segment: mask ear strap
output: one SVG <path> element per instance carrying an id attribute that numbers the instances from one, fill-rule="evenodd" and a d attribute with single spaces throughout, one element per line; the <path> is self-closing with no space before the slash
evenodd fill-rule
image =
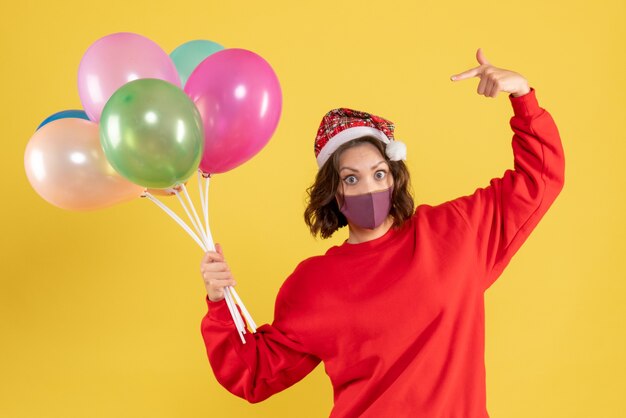
<path id="1" fill-rule="evenodd" d="M 343 185 L 343 181 L 342 183 L 340 179 L 340 183 L 335 193 L 335 199 L 337 203 L 338 209 L 339 207 L 340 209 L 344 202 L 344 197 L 343 199 L 344 194 Z M 339 190 L 341 187 L 341 193 Z"/>
<path id="2" fill-rule="evenodd" d="M 343 196 L 345 193 L 343 182 L 340 178 L 339 183 L 339 184 L 335 193 L 337 195 Z"/>
<path id="3" fill-rule="evenodd" d="M 395 202 L 393 198 L 395 191 L 395 180 L 390 187 L 390 209 L 395 208 Z"/>
<path id="4" fill-rule="evenodd" d="M 343 195 L 336 193 L 335 196 L 335 200 L 337 204 L 338 209 L 339 207 L 340 209 L 343 204 L 344 200 L 343 198 Z"/>

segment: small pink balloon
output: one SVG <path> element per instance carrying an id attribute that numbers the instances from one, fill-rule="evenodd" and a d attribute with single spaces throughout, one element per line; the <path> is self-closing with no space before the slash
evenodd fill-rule
<path id="1" fill-rule="evenodd" d="M 276 129 L 282 109 L 282 93 L 278 79 L 272 68 L 262 57 L 248 50 L 234 48 L 215 52 L 200 63 L 189 77 L 184 90 L 196 105 L 201 115 L 204 128 L 205 140 L 203 156 L 199 167 L 202 172 L 209 174 L 225 172 L 242 164 L 258 153 L 268 142 Z"/>
<path id="2" fill-rule="evenodd" d="M 52 121 L 36 131 L 27 144 L 24 160 L 26 174 L 31 185 L 40 196 L 51 204 L 67 210 L 87 210 L 98 209 L 134 199 L 140 196 L 146 188 L 130 182 L 121 176 L 110 166 L 100 144 L 98 123 L 82 119 L 65 118 Z"/>
<path id="3" fill-rule="evenodd" d="M 155 78 L 165 80 L 181 88 L 179 75 L 173 62 L 166 52 L 150 39 L 134 33 L 121 32 L 108 35 L 94 42 L 87 50 L 81 61 L 78 72 L 78 91 L 84 109 L 90 119 L 97 122 L 107 101 L 116 90 L 128 82 L 143 78 Z"/>

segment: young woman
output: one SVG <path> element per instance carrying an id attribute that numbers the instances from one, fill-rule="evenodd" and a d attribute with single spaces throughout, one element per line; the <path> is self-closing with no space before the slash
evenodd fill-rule
<path id="1" fill-rule="evenodd" d="M 394 140 L 392 122 L 368 113 L 343 108 L 330 111 L 323 119 L 316 138 L 315 151 L 320 170 L 312 187 L 304 219 L 312 234 L 327 237 L 348 224 L 348 240 L 300 263 L 282 285 L 276 300 L 274 322 L 245 335 L 246 345 L 240 341 L 224 299 L 223 287 L 236 285 L 221 250 L 206 253 L 200 267 L 206 287 L 208 311 L 201 328 L 210 364 L 219 382 L 233 394 L 256 403 L 296 383 L 322 362 L 335 390 L 331 417 L 487 417 L 485 387 L 483 293 L 499 276 L 558 195 L 564 183 L 564 156 L 558 130 L 550 114 L 538 105 L 535 91 L 520 74 L 491 66 L 478 49 L 479 66 L 452 77 L 453 81 L 479 76 L 478 93 L 490 97 L 507 91 L 514 112 L 510 122 L 513 132 L 514 167 L 473 193 L 435 206 L 420 204 L 415 211 L 409 191 L 409 174 L 403 161 L 406 147 Z"/>

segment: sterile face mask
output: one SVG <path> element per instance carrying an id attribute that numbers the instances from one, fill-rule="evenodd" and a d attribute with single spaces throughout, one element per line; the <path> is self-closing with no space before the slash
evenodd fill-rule
<path id="1" fill-rule="evenodd" d="M 391 201 L 393 186 L 384 190 L 357 195 L 343 195 L 343 203 L 339 208 L 349 221 L 362 228 L 373 229 L 381 225 L 388 216 L 391 206 Z"/>

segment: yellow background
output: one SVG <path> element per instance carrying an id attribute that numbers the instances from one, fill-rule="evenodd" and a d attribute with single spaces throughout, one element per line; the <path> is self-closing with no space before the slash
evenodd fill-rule
<path id="1" fill-rule="evenodd" d="M 311 146 L 320 118 L 333 107 L 346 106 L 378 114 L 395 122 L 397 138 L 408 143 L 408 162 L 418 203 L 436 204 L 474 191 L 512 166 L 509 98 L 501 92 L 495 100 L 476 94 L 478 78 L 452 83 L 448 76 L 476 66 L 475 51 L 480 46 L 493 65 L 521 72 L 535 89 L 540 104 L 552 114 L 560 130 L 566 155 L 566 184 L 561 195 L 499 279 L 486 293 L 486 356 L 488 407 L 491 417 L 626 417 L 625 302 L 626 123 L 626 5 L 625 1 L 533 1 L 265 2 L 111 0 L 104 2 L 3 2 L 0 11 L 2 100 L 0 105 L 2 181 L 0 316 L 0 416 L 5 417 L 320 417 L 327 416 L 332 406 L 332 388 L 322 366 L 296 385 L 255 406 L 228 393 L 217 383 L 207 361 L 199 326 L 206 309 L 199 268 L 202 252 L 178 226 L 149 201 L 141 199 L 95 212 L 68 212 L 52 206 L 38 196 L 26 179 L 23 163 L 24 148 L 39 122 L 56 111 L 81 107 L 76 86 L 78 65 L 86 49 L 100 37 L 119 31 L 136 32 L 156 41 L 167 53 L 188 40 L 203 39 L 254 51 L 270 62 L 282 83 L 284 108 L 279 125 L 269 145 L 246 165 L 212 179 L 210 211 L 214 236 L 222 244 L 238 283 L 238 290 L 258 325 L 271 321 L 277 289 L 299 261 L 346 239 L 345 229 L 326 242 L 311 238 L 302 220 L 305 192 L 317 170 Z"/>

